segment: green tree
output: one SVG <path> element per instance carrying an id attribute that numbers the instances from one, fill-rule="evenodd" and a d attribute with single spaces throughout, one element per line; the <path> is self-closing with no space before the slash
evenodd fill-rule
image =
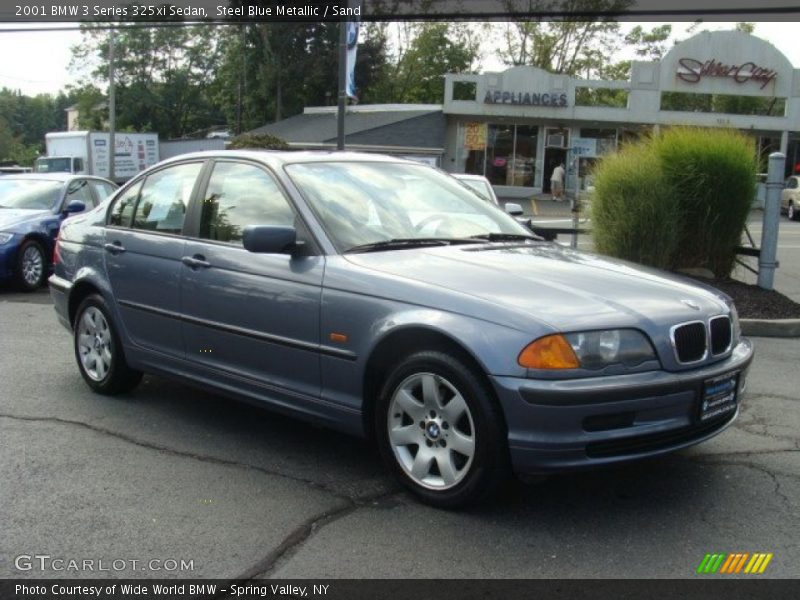
<path id="1" fill-rule="evenodd" d="M 555 73 L 560 73 L 588 78 L 598 77 L 602 68 L 618 47 L 620 39 L 619 24 L 608 15 L 592 20 L 580 15 L 589 12 L 605 13 L 622 11 L 631 6 L 631 0 L 566 0 L 557 4 L 546 0 L 506 0 L 507 11 L 521 14 L 556 8 L 567 13 L 576 12 L 579 16 L 551 22 L 519 20 L 506 24 L 503 45 L 498 52 L 507 65 L 530 65 Z"/>
<path id="2" fill-rule="evenodd" d="M 624 38 L 625 45 L 635 46 L 635 54 L 643 59 L 652 61 L 661 60 L 668 50 L 668 42 L 669 38 L 672 33 L 672 25 L 667 24 L 653 28 L 648 31 L 638 25 L 631 30 Z"/>
<path id="3" fill-rule="evenodd" d="M 336 104 L 338 94 L 338 56 L 339 24 L 319 22 L 285 23 L 247 23 L 235 28 L 227 28 L 221 37 L 222 57 L 213 87 L 215 103 L 223 108 L 228 127 L 235 131 L 245 131 L 301 112 L 305 106 Z M 376 95 L 373 91 L 376 81 L 385 76 L 386 50 L 385 30 L 377 24 L 362 24 L 356 67 L 356 80 L 359 96 L 368 101 L 375 101 Z"/>
<path id="4" fill-rule="evenodd" d="M 424 23 L 407 23 L 402 26 L 399 42 L 394 53 L 390 58 L 376 84 L 373 99 L 378 102 L 443 103 L 444 98 L 444 75 L 448 73 L 461 73 L 476 72 L 479 55 L 479 42 L 468 24 L 460 23 L 428 22 Z"/>
<path id="5" fill-rule="evenodd" d="M 20 161 L 29 164 L 32 159 L 44 147 L 44 136 L 48 131 L 63 130 L 66 124 L 65 108 L 70 105 L 71 99 L 62 93 L 55 96 L 44 94 L 33 96 L 23 95 L 20 91 L 3 88 L 0 92 L 0 119 L 2 120 L 4 145 L 1 158 Z"/>
<path id="6" fill-rule="evenodd" d="M 129 28 L 117 30 L 115 40 L 115 65 L 117 126 L 121 129 L 155 130 L 165 137 L 181 137 L 220 121 L 221 115 L 210 101 L 209 92 L 220 57 L 217 28 L 202 26 L 169 26 L 163 25 L 150 28 Z M 108 68 L 109 29 L 86 25 L 83 29 L 84 42 L 73 50 L 73 65 L 89 62 L 97 65 L 80 87 L 90 92 L 90 78 L 107 84 Z M 88 92 L 84 99 L 97 99 Z"/>

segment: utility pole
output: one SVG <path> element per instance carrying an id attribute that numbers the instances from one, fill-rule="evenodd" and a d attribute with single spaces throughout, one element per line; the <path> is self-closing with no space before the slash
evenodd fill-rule
<path id="1" fill-rule="evenodd" d="M 109 31 L 109 48 L 108 52 L 109 58 L 109 87 L 108 94 L 109 116 L 109 179 L 115 182 L 115 131 L 116 123 L 115 88 L 115 31 L 112 27 Z"/>
<path id="2" fill-rule="evenodd" d="M 338 67 L 338 100 L 337 123 L 337 150 L 345 150 L 345 135 L 344 131 L 345 123 L 345 113 L 347 102 L 347 93 L 346 89 L 347 73 L 347 21 L 339 21 L 339 44 Z"/>

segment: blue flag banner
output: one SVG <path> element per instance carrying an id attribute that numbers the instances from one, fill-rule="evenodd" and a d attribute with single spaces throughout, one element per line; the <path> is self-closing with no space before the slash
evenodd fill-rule
<path id="1" fill-rule="evenodd" d="M 358 102 L 357 90 L 355 80 L 355 70 L 357 49 L 359 37 L 360 24 L 359 20 L 347 22 L 347 42 L 346 65 L 347 76 L 346 89 L 346 93 L 349 99 L 353 102 Z"/>

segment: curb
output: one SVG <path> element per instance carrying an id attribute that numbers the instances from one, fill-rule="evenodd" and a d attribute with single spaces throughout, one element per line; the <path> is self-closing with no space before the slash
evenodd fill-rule
<path id="1" fill-rule="evenodd" d="M 800 319 L 747 319 L 741 318 L 740 323 L 742 334 L 749 336 L 758 337 L 791 338 L 800 337 Z"/>

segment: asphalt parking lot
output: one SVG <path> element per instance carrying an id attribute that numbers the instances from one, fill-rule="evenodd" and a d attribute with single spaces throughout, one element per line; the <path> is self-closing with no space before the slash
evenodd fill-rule
<path id="1" fill-rule="evenodd" d="M 706 552 L 767 552 L 775 554 L 763 577 L 797 577 L 800 560 L 800 345 L 793 339 L 756 339 L 757 356 L 749 380 L 749 390 L 738 423 L 708 443 L 661 459 L 603 471 L 555 476 L 536 484 L 515 484 L 499 492 L 491 503 L 463 512 L 446 512 L 422 506 L 398 488 L 384 472 L 373 449 L 364 442 L 150 376 L 132 395 L 111 399 L 90 393 L 76 371 L 69 334 L 58 325 L 46 291 L 25 295 L 0 289 L 0 578 L 95 577 L 461 578 L 612 578 L 692 577 Z M 69 561 L 93 560 L 93 570 L 68 570 Z M 107 567 L 124 565 L 123 569 L 97 572 L 101 559 Z M 50 556 L 43 570 L 40 560 L 23 557 Z"/>

